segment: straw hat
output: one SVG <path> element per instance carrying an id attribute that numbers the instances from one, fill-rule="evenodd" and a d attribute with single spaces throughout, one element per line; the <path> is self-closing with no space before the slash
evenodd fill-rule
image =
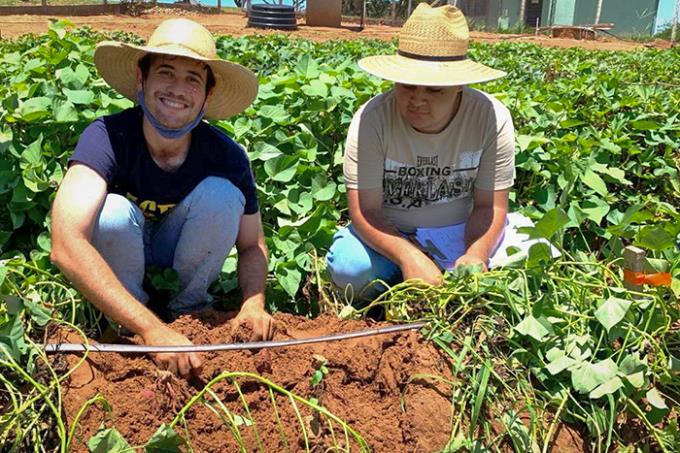
<path id="1" fill-rule="evenodd" d="M 426 3 L 420 3 L 405 23 L 399 33 L 398 55 L 382 55 L 363 58 L 358 63 L 360 68 L 381 78 L 404 84 L 432 86 L 453 86 L 484 82 L 503 77 L 506 73 L 469 60 L 467 56 L 469 32 L 466 20 L 461 11 L 454 6 L 431 7 Z"/>
<path id="2" fill-rule="evenodd" d="M 251 104 L 257 95 L 258 87 L 258 80 L 251 71 L 241 65 L 223 60 L 217 56 L 215 42 L 209 31 L 198 23 L 182 18 L 164 20 L 152 34 L 146 46 L 136 46 L 116 41 L 104 41 L 97 46 L 94 57 L 95 64 L 101 75 L 110 86 L 129 99 L 137 101 L 137 80 L 136 75 L 138 60 L 148 53 L 187 57 L 204 62 L 210 66 L 215 77 L 215 85 L 210 95 L 206 106 L 205 117 L 209 119 L 223 119 L 241 112 Z"/>

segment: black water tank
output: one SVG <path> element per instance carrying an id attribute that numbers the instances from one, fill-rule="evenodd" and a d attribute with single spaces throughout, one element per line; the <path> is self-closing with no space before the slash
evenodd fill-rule
<path id="1" fill-rule="evenodd" d="M 297 29 L 297 25 L 294 6 L 286 5 L 252 4 L 249 9 L 248 18 L 248 27 L 281 29 L 286 30 L 292 30 Z"/>

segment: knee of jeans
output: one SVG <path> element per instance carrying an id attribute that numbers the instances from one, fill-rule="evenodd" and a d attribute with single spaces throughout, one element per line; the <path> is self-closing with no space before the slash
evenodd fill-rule
<path id="1" fill-rule="evenodd" d="M 114 194 L 108 194 L 106 198 L 98 219 L 97 226 L 99 233 L 113 234 L 120 233 L 128 233 L 132 228 L 141 230 L 144 220 L 143 215 L 137 206 L 122 195 Z"/>
<path id="2" fill-rule="evenodd" d="M 228 215 L 229 218 L 240 217 L 243 213 L 245 202 L 245 198 L 242 192 L 232 182 L 225 178 L 217 177 L 207 177 L 196 186 L 194 193 L 196 196 L 191 204 L 198 208 L 199 212 L 218 214 L 220 213 Z"/>
<path id="3" fill-rule="evenodd" d="M 357 254 L 349 253 L 343 253 L 335 247 L 331 247 L 326 257 L 327 269 L 334 283 L 340 288 L 344 288 L 348 285 L 352 285 L 358 291 L 375 278 L 372 274 L 372 266 L 369 260 L 362 257 Z"/>

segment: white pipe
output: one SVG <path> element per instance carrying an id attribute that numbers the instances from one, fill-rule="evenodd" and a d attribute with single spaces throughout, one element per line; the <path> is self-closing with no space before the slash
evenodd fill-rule
<path id="1" fill-rule="evenodd" d="M 401 324 L 367 329 L 359 331 L 340 333 L 317 337 L 274 341 L 263 341 L 243 343 L 202 344 L 175 346 L 156 346 L 129 344 L 78 344 L 65 343 L 59 344 L 53 343 L 44 345 L 45 353 L 92 352 L 144 353 L 175 352 L 205 352 L 259 349 L 335 341 L 386 334 L 410 330 L 416 330 L 425 326 L 428 322 L 414 322 L 416 323 Z"/>
<path id="2" fill-rule="evenodd" d="M 600 23 L 601 15 L 602 10 L 603 0 L 598 0 L 597 8 L 596 13 L 595 20 L 594 24 L 598 24 Z"/>
<path id="3" fill-rule="evenodd" d="M 671 46 L 673 46 L 676 40 L 676 36 L 678 23 L 680 14 L 680 0 L 676 0 L 675 10 L 673 18 L 671 34 Z"/>

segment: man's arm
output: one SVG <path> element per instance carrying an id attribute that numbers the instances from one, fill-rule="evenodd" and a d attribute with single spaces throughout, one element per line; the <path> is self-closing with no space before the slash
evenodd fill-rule
<path id="1" fill-rule="evenodd" d="M 52 209 L 52 244 L 51 259 L 82 294 L 109 318 L 141 336 L 146 344 L 167 345 L 192 344 L 185 337 L 169 328 L 148 309 L 129 293 L 115 275 L 110 267 L 91 243 L 95 222 L 107 195 L 107 185 L 105 180 L 93 170 L 83 164 L 75 164 L 68 170 L 58 191 Z M 186 376 L 194 369 L 200 369 L 201 362 L 197 353 L 189 354 L 159 354 L 154 356 L 154 360 L 161 366 Z"/>
<path id="2" fill-rule="evenodd" d="M 509 189 L 494 191 L 475 189 L 473 195 L 474 205 L 473 210 L 466 224 L 465 233 L 466 253 L 456 261 L 456 266 L 463 264 L 467 265 L 482 264 L 485 270 L 489 259 L 503 232 L 507 218 Z"/>
<path id="3" fill-rule="evenodd" d="M 399 266 L 405 280 L 414 279 L 421 279 L 426 282 L 435 285 L 442 284 L 442 274 L 437 265 L 413 244 L 402 236 L 396 228 L 387 220 L 382 211 L 382 188 L 365 190 L 348 189 L 347 193 L 350 218 L 355 229 L 363 241 L 372 248 Z"/>
<path id="4" fill-rule="evenodd" d="M 260 216 L 259 212 L 251 215 L 243 215 L 240 222 L 236 244 L 238 252 L 238 279 L 243 299 L 241 308 L 234 325 L 235 329 L 244 323 L 250 323 L 253 329 L 254 339 L 270 339 L 273 334 L 273 318 L 265 311 L 265 287 L 268 268 L 267 250 Z"/>

